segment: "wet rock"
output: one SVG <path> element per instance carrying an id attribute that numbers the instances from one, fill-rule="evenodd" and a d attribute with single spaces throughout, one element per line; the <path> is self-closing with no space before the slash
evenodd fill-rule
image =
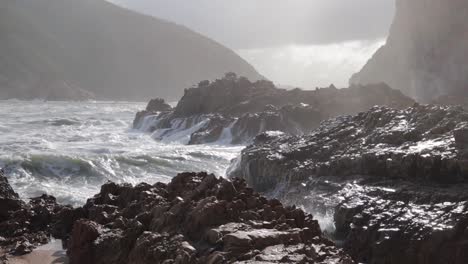
<path id="1" fill-rule="evenodd" d="M 228 181 L 205 173 L 183 173 L 175 177 L 169 184 L 141 185 L 134 187 L 109 183 L 103 186 L 100 193 L 88 201 L 84 208 L 87 212 L 106 211 L 101 208 L 112 208 L 112 213 L 108 214 L 106 220 L 102 225 L 96 222 L 102 220 L 102 214 L 88 213 L 87 219 L 76 222 L 70 239 L 69 256 L 72 263 L 235 263 L 252 263 L 263 258 L 270 263 L 294 262 L 299 259 L 305 263 L 319 262 L 354 263 L 348 256 L 339 250 L 327 239 L 323 236 L 316 219 L 294 208 L 286 208 L 277 200 L 268 200 L 257 194 L 241 180 Z M 124 213 L 130 206 L 135 207 L 139 214 L 128 214 Z M 249 212 L 256 215 L 255 220 L 249 220 L 243 217 Z M 268 257 L 274 250 L 275 258 Z M 253 199 L 256 202 L 245 202 Z"/>
<path id="2" fill-rule="evenodd" d="M 70 254 L 70 263 L 91 263 L 95 258 L 96 253 L 93 248 L 92 245 L 96 239 L 100 236 L 101 229 L 99 225 L 91 221 L 85 220 L 81 220 L 74 223 L 73 229 L 69 246 L 68 252 L 73 252 L 73 254 Z"/>
<path id="3" fill-rule="evenodd" d="M 265 134 L 258 137 L 251 146 L 247 147 L 231 172 L 231 176 L 242 176 L 254 190 L 265 192 L 267 196 L 274 195 L 289 204 L 295 204 L 314 212 L 322 212 L 334 218 L 335 236 L 343 242 L 344 249 L 358 262 L 371 263 L 463 263 L 467 261 L 464 253 L 467 240 L 465 220 L 468 213 L 466 202 L 468 198 L 465 191 L 468 186 L 468 173 L 466 159 L 466 149 L 467 135 L 465 129 L 468 118 L 468 113 L 461 107 L 427 105 L 415 105 L 402 111 L 385 107 L 375 107 L 368 111 L 352 116 L 344 116 L 323 122 L 319 128 L 307 136 L 290 136 L 283 134 Z M 295 220 L 299 226 L 303 218 L 300 210 Z"/>
<path id="4" fill-rule="evenodd" d="M 156 98 L 158 99 L 153 99 L 149 102 L 147 106 L 146 111 L 159 112 L 168 111 L 172 110 L 172 107 L 168 104 L 166 103 L 164 99 Z"/>
<path id="5" fill-rule="evenodd" d="M 8 180 L 4 174 L 3 170 L 1 170 L 0 173 L 0 221 L 2 221 L 9 217 L 11 211 L 14 211 L 18 209 L 23 205 L 19 198 L 18 194 L 14 192 L 10 185 L 9 186 Z"/>
<path id="6" fill-rule="evenodd" d="M 279 182 L 299 182 L 312 176 L 369 175 L 380 177 L 431 180 L 446 183 L 463 182 L 468 176 L 461 169 L 461 163 L 457 156 L 464 149 L 465 139 L 465 129 L 459 125 L 468 122 L 468 113 L 461 108 L 429 105 L 420 105 L 402 110 L 397 110 L 385 107 L 375 107 L 368 111 L 354 116 L 343 116 L 323 122 L 319 128 L 309 135 L 298 137 L 289 136 L 282 134 L 265 136 L 261 134 L 256 142 L 243 151 L 238 170 L 232 170 L 232 175 L 245 176 L 248 183 L 257 190 L 268 190 L 276 187 Z"/>
<path id="7" fill-rule="evenodd" d="M 137 126 L 141 119 L 142 119 L 147 116 L 156 115 L 161 112 L 165 112 L 173 110 L 171 106 L 164 101 L 166 100 L 159 98 L 158 98 L 150 100 L 145 110 L 137 113 L 133 124 L 135 128 L 135 126 Z"/>
<path id="8" fill-rule="evenodd" d="M 339 193 L 340 201 L 336 208 L 335 215 L 337 234 L 345 239 L 345 250 L 357 260 L 369 263 L 466 263 L 468 257 L 458 252 L 464 252 L 468 249 L 467 245 L 468 239 L 465 222 L 468 212 L 466 205 L 468 198 L 464 191 L 468 185 L 446 187 L 424 186 L 403 182 L 365 184 L 359 183 L 347 183 Z"/>
<path id="9" fill-rule="evenodd" d="M 29 204 L 20 200 L 18 194 L 13 191 L 3 171 L 0 171 L 0 235 L 1 239 L 0 244 L 0 252 L 5 252 L 2 254 L 23 255 L 31 252 L 36 246 L 48 243 L 52 232 L 51 227 L 57 221 L 57 215 L 64 207 L 57 204 L 55 198 L 51 196 L 45 195 L 35 198 L 30 199 Z"/>
<path id="10" fill-rule="evenodd" d="M 199 144 L 216 142 L 234 144 L 244 144 L 252 141 L 255 136 L 262 132 L 269 131 L 280 131 L 294 135 L 303 135 L 318 127 L 321 121 L 342 114 L 350 114 L 365 110 L 375 105 L 387 105 L 398 108 L 410 106 L 414 101 L 394 90 L 384 84 L 377 84 L 365 86 L 354 86 L 348 89 L 338 89 L 334 87 L 307 91 L 298 89 L 290 90 L 278 89 L 271 82 L 263 80 L 251 83 L 247 78 L 227 75 L 225 77 L 210 83 L 200 83 L 198 87 L 187 89 L 176 107 L 172 111 L 159 113 L 152 110 L 148 110 L 138 113 L 134 121 L 134 128 L 153 133 L 153 137 L 158 140 L 166 140 L 185 139 L 182 143 L 191 144 Z"/>

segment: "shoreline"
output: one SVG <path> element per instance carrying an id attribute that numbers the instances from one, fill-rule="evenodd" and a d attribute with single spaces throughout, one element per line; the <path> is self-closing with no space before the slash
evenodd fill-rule
<path id="1" fill-rule="evenodd" d="M 57 239 L 53 239 L 49 243 L 39 247 L 35 249 L 31 253 L 21 256 L 16 256 L 8 258 L 7 261 L 8 264 L 69 264 L 69 259 L 66 253 L 66 250 L 62 248 L 62 241 Z"/>

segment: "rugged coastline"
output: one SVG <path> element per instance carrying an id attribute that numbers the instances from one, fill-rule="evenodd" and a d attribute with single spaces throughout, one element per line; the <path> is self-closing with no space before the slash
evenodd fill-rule
<path id="1" fill-rule="evenodd" d="M 276 88 L 273 83 L 264 80 L 252 82 L 243 77 L 239 77 L 232 73 L 228 73 L 222 78 L 212 82 L 206 81 L 200 82 L 197 87 L 186 89 L 184 95 L 174 109 L 169 108 L 163 101 L 154 100 L 148 105 L 147 109 L 137 114 L 134 123 L 134 128 L 151 134 L 154 139 L 164 141 L 178 141 L 185 144 L 204 144 L 211 143 L 234 144 L 249 144 L 257 134 L 267 131 L 279 131 L 294 135 L 303 135 L 309 133 L 319 126 L 321 121 L 344 114 L 354 114 L 366 110 L 375 105 L 385 105 L 399 109 L 407 107 L 413 104 L 413 100 L 405 96 L 399 91 L 391 88 L 384 84 L 377 84 L 362 86 L 353 86 L 347 89 L 338 89 L 332 85 L 328 88 L 307 91 L 299 89 L 288 90 Z"/>
<path id="2" fill-rule="evenodd" d="M 241 180 L 230 181 L 204 173 L 181 173 L 168 184 L 157 183 L 152 185 L 142 183 L 134 187 L 128 184 L 119 185 L 114 183 L 102 185 L 101 192 L 89 200 L 83 207 L 75 208 L 57 205 L 53 197 L 45 195 L 31 200 L 29 204 L 22 202 L 10 187 L 6 178 L 1 174 L 1 212 L 8 213 L 3 215 L 0 224 L 4 236 L 0 245 L 4 254 L 0 262 L 7 264 L 11 256 L 29 254 L 35 246 L 47 243 L 50 235 L 62 239 L 68 250 L 69 264 L 88 263 L 290 263 L 354 263 L 351 258 L 335 246 L 333 242 L 323 236 L 317 221 L 312 216 L 293 206 L 284 207 L 277 199 L 267 199 L 256 193 Z"/>
<path id="3" fill-rule="evenodd" d="M 244 150 L 231 175 L 245 178 L 255 190 L 273 194 L 282 200 L 317 211 L 333 208 L 337 239 L 343 240 L 343 247 L 357 262 L 374 263 L 464 263 L 468 260 L 462 252 L 466 252 L 466 205 L 467 197 L 464 191 L 468 186 L 467 132 L 468 114 L 462 107 L 415 105 L 402 111 L 384 107 L 377 107 L 354 116 L 344 116 L 324 122 L 318 129 L 309 135 L 296 137 L 283 134 L 266 133 L 258 136 L 253 144 Z"/>
<path id="4" fill-rule="evenodd" d="M 206 173 L 183 173 L 173 178 L 170 183 L 142 184 L 137 185 L 108 183 L 102 186 L 100 193 L 89 199 L 84 206 L 75 208 L 58 204 L 53 196 L 43 195 L 26 203 L 14 192 L 5 176 L 1 176 L 0 213 L 1 246 L 4 257 L 28 254 L 37 246 L 48 243 L 50 236 L 64 241 L 71 263 L 151 263 L 166 260 L 178 263 L 375 263 L 466 263 L 467 238 L 466 234 L 468 210 L 465 191 L 468 186 L 468 113 L 462 106 L 414 105 L 403 109 L 377 106 L 355 115 L 342 116 L 322 122 L 319 128 L 306 135 L 289 135 L 278 131 L 261 133 L 242 153 L 239 159 L 233 162 L 228 181 Z M 335 228 L 320 227 L 316 218 L 305 212 L 311 212 L 318 217 L 330 213 Z M 148 107 L 168 113 L 175 110 L 161 100 L 153 100 Z M 330 237 L 338 243 L 338 248 Z"/>

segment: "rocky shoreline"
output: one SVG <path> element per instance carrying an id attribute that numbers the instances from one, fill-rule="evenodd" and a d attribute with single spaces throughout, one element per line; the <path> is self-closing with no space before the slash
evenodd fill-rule
<path id="1" fill-rule="evenodd" d="M 354 114 L 366 110 L 375 105 L 385 105 L 399 109 L 412 105 L 414 101 L 384 84 L 376 84 L 364 86 L 353 86 L 347 89 L 338 89 L 332 85 L 328 88 L 307 91 L 296 88 L 292 90 L 279 89 L 270 82 L 264 80 L 252 82 L 243 77 L 239 77 L 229 72 L 225 77 L 212 82 L 206 81 L 200 82 L 197 87 L 186 89 L 184 95 L 174 109 L 161 100 L 156 99 L 151 101 L 146 110 L 139 112 L 135 117 L 134 128 L 151 134 L 154 139 L 164 141 L 177 141 L 187 144 L 202 144 L 211 143 L 234 144 L 244 144 L 251 143 L 255 136 L 266 131 L 279 131 L 294 135 L 303 135 L 309 133 L 319 126 L 322 121 L 342 114 Z"/>
<path id="2" fill-rule="evenodd" d="M 468 193 L 468 111 L 458 106 L 424 105 L 414 104 L 410 107 L 401 109 L 377 106 L 355 115 L 342 116 L 322 122 L 318 128 L 306 135 L 289 135 L 280 131 L 266 132 L 257 136 L 251 145 L 244 149 L 229 171 L 230 181 L 207 173 L 180 173 L 170 183 L 142 184 L 137 185 L 108 183 L 82 207 L 75 208 L 58 204 L 53 196 L 45 195 L 23 202 L 8 183 L 6 176 L 0 174 L 0 247 L 3 255 L 0 263 L 13 263 L 11 257 L 30 253 L 37 246 L 48 243 L 51 237 L 63 240 L 70 263 L 318 263 L 418 263 L 468 263 Z M 160 100 L 152 100 L 147 109 L 172 114 L 178 112 Z M 319 225 L 319 218 L 329 214 L 333 228 Z"/>
<path id="3" fill-rule="evenodd" d="M 264 198 L 246 185 L 245 181 L 237 179 L 230 181 L 204 173 L 181 173 L 168 184 L 157 183 L 152 185 L 142 183 L 134 187 L 127 184 L 120 185 L 113 183 L 103 185 L 100 193 L 92 198 L 80 209 L 57 205 L 53 197 L 45 195 L 31 200 L 29 204 L 20 201 L 9 185 L 3 174 L 0 178 L 2 184 L 0 204 L 1 212 L 6 212 L 0 222 L 2 238 L 0 245 L 5 253 L 1 262 L 8 263 L 8 256 L 28 254 L 36 246 L 47 243 L 51 235 L 64 240 L 70 264 L 89 263 L 280 263 L 354 263 L 350 257 L 335 246 L 333 242 L 323 236 L 317 221 L 310 215 L 294 206 L 283 206 L 279 200 Z"/>
<path id="4" fill-rule="evenodd" d="M 287 203 L 292 203 L 315 212 L 332 208 L 336 228 L 335 237 L 343 241 L 343 247 L 357 262 L 372 263 L 466 263 L 468 259 L 466 255 L 468 238 L 466 234 L 468 210 L 466 206 L 468 182 L 468 112 L 460 107 L 425 105 L 415 105 L 402 111 L 384 107 L 377 107 L 354 116 L 345 116 L 323 122 L 320 128 L 309 135 L 296 137 L 283 134 L 266 133 L 258 136 L 254 144 L 246 148 L 231 173 L 232 176 L 244 177 L 255 190 L 273 194 Z"/>

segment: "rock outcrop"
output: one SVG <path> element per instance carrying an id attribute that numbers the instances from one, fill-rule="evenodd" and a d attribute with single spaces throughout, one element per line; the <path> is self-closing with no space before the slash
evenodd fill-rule
<path id="1" fill-rule="evenodd" d="M 338 89 L 333 86 L 327 88 L 310 91 L 298 89 L 288 90 L 276 88 L 271 82 L 265 80 L 252 82 L 243 77 L 238 77 L 232 73 L 227 73 L 224 78 L 212 82 L 204 81 L 199 83 L 198 87 L 188 89 L 173 111 L 156 111 L 148 110 L 138 113 L 134 122 L 134 127 L 143 131 L 153 133 L 153 138 L 160 140 L 179 140 L 186 144 L 194 144 L 219 142 L 223 143 L 242 144 L 249 142 L 258 134 L 265 131 L 280 131 L 294 135 L 303 135 L 318 127 L 321 121 L 341 114 L 351 114 L 365 110 L 377 104 L 400 108 L 407 107 L 415 102 L 411 99 L 383 84 L 364 86 L 354 86 L 347 89 Z"/>
<path id="2" fill-rule="evenodd" d="M 355 262 L 321 233 L 318 222 L 309 214 L 293 206 L 284 207 L 277 199 L 268 200 L 247 187 L 244 180 L 237 179 L 230 181 L 205 173 L 181 173 L 168 184 L 158 183 L 151 185 L 143 183 L 134 187 L 128 184 L 116 184 L 110 182 L 102 186 L 100 193 L 89 199 L 83 207 L 74 209 L 70 207 L 57 205 L 54 197 L 45 195 L 33 199 L 27 204 L 19 200 L 4 176 L 0 174 L 0 263 L 6 260 L 8 255 L 23 255 L 31 252 L 35 246 L 47 243 L 50 236 L 62 239 L 68 248 L 70 264 L 97 263 L 115 264 L 176 263 L 335 263 L 351 264 Z"/>
<path id="3" fill-rule="evenodd" d="M 245 182 L 241 180 L 228 181 L 205 173 L 184 173 L 178 175 L 167 185 L 160 183 L 153 185 L 141 184 L 134 187 L 111 183 L 103 185 L 100 193 L 88 201 L 84 208 L 87 213 L 87 219 L 75 222 L 70 239 L 68 253 L 72 264 L 78 263 L 260 263 L 354 263 L 349 257 L 335 247 L 333 243 L 323 237 L 317 222 L 311 216 L 294 207 L 285 207 L 277 200 L 267 200 L 246 186 Z"/>
<path id="4" fill-rule="evenodd" d="M 447 1 L 443 0 L 396 0 L 396 14 L 386 44 L 378 50 L 361 71 L 351 78 L 350 83 L 354 84 L 358 83 L 363 84 L 379 82 L 384 82 L 396 89 L 402 90 L 405 94 L 423 102 L 429 102 L 442 95 L 466 96 L 468 84 L 468 22 L 466 18 L 468 13 L 468 2 L 464 0 Z"/>
<path id="5" fill-rule="evenodd" d="M 333 210 L 337 238 L 343 241 L 344 248 L 357 262 L 374 263 L 464 263 L 468 260 L 466 254 L 468 238 L 466 234 L 468 210 L 466 206 L 468 196 L 464 192 L 468 185 L 468 113 L 461 107 L 426 105 L 415 105 L 402 111 L 384 107 L 377 107 L 354 116 L 344 116 L 324 122 L 318 129 L 309 135 L 297 137 L 280 134 L 266 133 L 258 136 L 253 144 L 243 151 L 230 173 L 234 176 L 244 177 L 249 185 L 258 191 L 269 193 L 289 203 L 294 203 L 315 212 Z"/>
<path id="6" fill-rule="evenodd" d="M 226 72 L 233 71 L 253 79 L 263 79 L 253 67 L 231 50 L 185 27 L 119 7 L 105 0 L 1 0 L 0 5 L 0 35 L 2 36 L 0 48 L 0 99 L 18 98 L 27 99 L 39 98 L 48 99 L 68 99 L 71 93 L 90 92 L 98 99 L 127 100 L 141 100 L 157 96 L 172 100 L 181 97 L 184 88 L 204 78 L 213 79 Z"/>
<path id="7" fill-rule="evenodd" d="M 31 199 L 27 204 L 18 198 L 18 194 L 14 192 L 3 173 L 0 173 L 0 254 L 2 252 L 13 255 L 21 255 L 29 253 L 37 246 L 48 242 L 52 233 L 61 238 L 63 234 L 56 224 L 61 213 L 67 210 L 71 210 L 70 207 L 58 205 L 54 197 L 46 195 Z"/>

